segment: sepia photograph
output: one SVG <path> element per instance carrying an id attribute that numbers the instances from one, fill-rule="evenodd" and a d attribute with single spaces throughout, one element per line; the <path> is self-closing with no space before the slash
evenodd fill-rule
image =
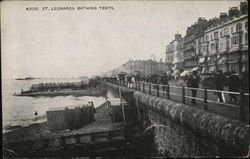
<path id="1" fill-rule="evenodd" d="M 141 158 L 250 158 L 249 120 L 249 96 L 248 1 L 244 0 L 136 0 L 70 0 L 61 1 L 53 0 L 44 1 L 34 0 L 4 0 L 0 2 L 1 20 L 1 48 L 2 158 L 45 158 L 49 159 L 60 158 L 74 159 Z"/>

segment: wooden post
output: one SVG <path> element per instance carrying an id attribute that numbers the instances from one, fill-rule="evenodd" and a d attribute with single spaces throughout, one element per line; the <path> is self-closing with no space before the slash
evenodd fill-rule
<path id="1" fill-rule="evenodd" d="M 91 135 L 91 142 L 95 142 L 95 133 L 90 133 Z"/>
<path id="2" fill-rule="evenodd" d="M 167 84 L 166 89 L 167 98 L 170 99 L 170 89 L 169 84 Z"/>
<path id="3" fill-rule="evenodd" d="M 65 141 L 65 137 L 63 135 L 60 139 L 61 143 L 61 147 L 65 147 L 65 143 L 66 145 Z"/>
<path id="4" fill-rule="evenodd" d="M 149 94 L 151 94 L 151 84 L 149 82 Z"/>
<path id="5" fill-rule="evenodd" d="M 145 83 L 143 81 L 143 91 L 145 94 Z"/>
<path id="6" fill-rule="evenodd" d="M 80 135 L 78 134 L 75 135 L 76 140 L 76 144 L 80 144 Z"/>
<path id="7" fill-rule="evenodd" d="M 204 109 L 207 110 L 208 110 L 208 106 L 207 97 L 207 89 L 205 87 L 204 92 Z"/>
<path id="8" fill-rule="evenodd" d="M 159 84 L 155 85 L 157 86 L 157 97 L 159 97 Z"/>
<path id="9" fill-rule="evenodd" d="M 185 105 L 185 88 L 186 87 L 182 86 L 182 101 Z"/>
<path id="10" fill-rule="evenodd" d="M 111 140 L 111 135 L 110 131 L 107 131 L 107 140 Z"/>
<path id="11" fill-rule="evenodd" d="M 244 93 L 241 89 L 240 91 L 240 119 L 241 121 L 245 121 L 245 114 L 244 101 Z"/>

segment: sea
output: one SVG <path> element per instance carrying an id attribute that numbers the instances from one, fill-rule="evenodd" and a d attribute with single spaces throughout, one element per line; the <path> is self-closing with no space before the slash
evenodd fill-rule
<path id="1" fill-rule="evenodd" d="M 71 82 L 79 82 L 82 80 L 75 78 L 42 78 L 40 79 L 25 80 L 5 79 L 2 80 L 2 121 L 3 133 L 6 132 L 7 128 L 13 126 L 27 126 L 33 123 L 37 123 L 46 121 L 46 112 L 52 107 L 60 107 L 76 105 L 77 106 L 86 104 L 90 101 L 93 101 L 95 107 L 99 106 L 105 102 L 105 97 L 83 96 L 63 96 L 47 97 L 43 96 L 37 97 L 13 96 L 14 93 L 20 93 L 21 89 L 26 90 L 30 88 L 32 84 L 43 83 L 48 83 Z M 37 110 L 38 115 L 34 115 Z"/>

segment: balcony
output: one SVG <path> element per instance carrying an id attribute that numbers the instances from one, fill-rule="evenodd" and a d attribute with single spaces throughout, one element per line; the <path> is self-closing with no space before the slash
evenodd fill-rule
<path id="1" fill-rule="evenodd" d="M 210 41 L 214 41 L 216 42 L 220 39 L 218 37 L 215 38 Z"/>
<path id="2" fill-rule="evenodd" d="M 186 51 L 190 50 L 195 49 L 195 46 L 189 46 L 187 47 L 186 47 L 182 50 Z"/>

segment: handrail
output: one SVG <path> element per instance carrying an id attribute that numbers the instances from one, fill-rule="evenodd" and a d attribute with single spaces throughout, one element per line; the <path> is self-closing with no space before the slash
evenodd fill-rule
<path id="1" fill-rule="evenodd" d="M 136 83 L 136 86 L 140 83 L 139 86 L 140 87 L 141 85 L 143 89 L 141 90 L 140 88 L 136 87 L 133 90 L 135 90 L 143 92 L 148 94 L 152 94 L 152 92 L 154 92 L 153 94 L 158 97 L 161 95 L 158 93 L 162 93 L 162 95 L 166 94 L 166 96 L 169 100 L 171 95 L 182 97 L 182 101 L 185 105 L 186 101 L 186 99 L 192 99 L 200 101 L 202 101 L 205 110 L 208 110 L 208 103 L 215 103 L 220 105 L 224 105 L 230 107 L 240 109 L 240 120 L 245 121 L 245 117 L 244 112 L 245 108 L 245 103 L 244 103 L 246 99 L 244 98 L 247 96 L 249 96 L 249 93 L 241 92 L 235 92 L 219 90 L 216 90 L 204 88 L 196 88 L 184 86 L 178 86 L 159 84 L 155 84 L 144 82 L 128 82 L 129 83 Z M 211 92 L 217 92 L 228 94 L 232 94 L 239 95 L 239 104 L 232 104 L 219 102 L 211 100 L 208 99 L 208 93 Z M 191 90 L 202 91 L 204 96 L 203 97 L 203 98 L 188 96 L 185 95 L 185 91 L 187 90 Z M 176 88 L 181 89 L 182 93 L 180 94 L 174 93 L 169 91 L 169 88 Z M 113 81 L 114 83 L 116 84 L 118 83 Z M 151 87 L 153 86 L 158 86 L 156 87 Z M 144 86 L 149 85 L 146 87 Z M 164 89 L 165 86 L 165 91 Z"/>
<path id="2" fill-rule="evenodd" d="M 209 92 L 218 92 L 230 94 L 234 94 L 238 95 L 241 93 L 237 92 L 225 91 L 220 90 L 208 89 L 206 90 Z M 167 86 L 175 88 L 180 88 L 180 89 L 183 87 L 171 85 L 157 84 L 145 83 L 147 82 L 143 83 L 146 84 L 156 85 L 163 86 Z M 189 87 L 185 86 L 185 89 L 193 90 L 197 90 L 204 91 L 204 89 L 200 88 Z M 243 94 L 249 96 L 249 93 L 245 93 Z M 144 82 L 140 82 L 138 83 L 142 83 Z"/>

